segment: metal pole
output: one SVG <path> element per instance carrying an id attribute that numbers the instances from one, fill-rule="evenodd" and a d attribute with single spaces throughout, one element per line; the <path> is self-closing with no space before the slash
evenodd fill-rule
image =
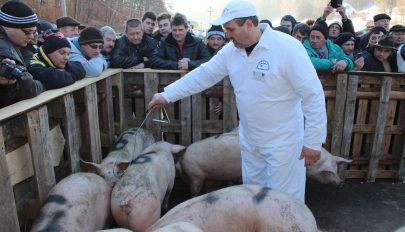
<path id="1" fill-rule="evenodd" d="M 63 17 L 67 16 L 67 13 L 66 4 L 65 0 L 60 0 L 61 7 L 62 11 L 62 15 Z"/>

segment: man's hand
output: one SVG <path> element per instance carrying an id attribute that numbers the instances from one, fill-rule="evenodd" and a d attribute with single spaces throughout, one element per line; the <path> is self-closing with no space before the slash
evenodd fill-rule
<path id="1" fill-rule="evenodd" d="M 346 61 L 342 60 L 339 60 L 341 61 L 337 61 L 333 66 L 332 69 L 332 73 L 343 71 L 344 71 L 347 66 L 348 65 Z"/>
<path id="2" fill-rule="evenodd" d="M 365 63 L 364 61 L 364 57 L 360 57 L 356 59 L 355 62 L 354 61 L 356 67 L 355 70 L 361 70 L 363 67 Z"/>
<path id="3" fill-rule="evenodd" d="M 316 150 L 311 149 L 304 146 L 303 147 L 300 158 L 299 158 L 300 160 L 304 159 L 305 163 L 305 166 L 309 166 L 313 164 L 319 160 L 321 152 Z"/>
<path id="4" fill-rule="evenodd" d="M 158 108 L 168 104 L 168 103 L 165 99 L 160 93 L 155 93 L 148 105 L 148 110 Z"/>
<path id="5" fill-rule="evenodd" d="M 323 14 L 321 18 L 323 21 L 326 21 L 326 19 L 328 16 L 328 15 L 332 13 L 334 9 L 329 2 L 328 4 L 325 8 Z"/>
<path id="6" fill-rule="evenodd" d="M 0 84 L 3 85 L 11 85 L 15 84 L 17 80 L 15 79 L 9 79 L 2 76 L 0 76 Z M 8 58 L 5 58 L 1 61 L 7 61 L 9 63 L 16 64 L 15 61 Z"/>
<path id="7" fill-rule="evenodd" d="M 139 64 L 132 67 L 130 68 L 135 69 L 143 69 L 145 67 L 144 63 L 139 63 Z"/>
<path id="8" fill-rule="evenodd" d="M 343 21 L 347 20 L 347 16 L 345 12 L 345 7 L 339 4 L 338 8 L 336 10 L 341 16 Z"/>
<path id="9" fill-rule="evenodd" d="M 179 70 L 188 70 L 188 62 L 191 60 L 188 58 L 184 58 L 178 61 L 178 66 Z"/>

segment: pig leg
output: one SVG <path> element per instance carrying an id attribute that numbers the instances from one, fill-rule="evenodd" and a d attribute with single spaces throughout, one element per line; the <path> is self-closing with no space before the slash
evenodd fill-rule
<path id="1" fill-rule="evenodd" d="M 173 181 L 168 188 L 164 198 L 162 208 L 166 211 L 168 211 L 168 206 L 169 200 L 171 193 L 172 190 L 174 185 L 174 181 Z"/>
<path id="2" fill-rule="evenodd" d="M 196 197 L 194 196 L 198 196 L 198 195 L 201 191 L 201 189 L 203 185 L 204 181 L 203 179 L 195 178 L 189 178 L 191 179 L 190 184 L 190 190 L 191 196 Z"/>

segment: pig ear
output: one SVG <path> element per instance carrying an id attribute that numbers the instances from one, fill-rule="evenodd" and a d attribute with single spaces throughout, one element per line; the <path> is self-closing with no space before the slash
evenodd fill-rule
<path id="1" fill-rule="evenodd" d="M 171 150 L 171 152 L 173 155 L 180 156 L 183 154 L 187 147 L 186 146 L 178 145 L 172 145 Z"/>
<path id="2" fill-rule="evenodd" d="M 117 166 L 120 171 L 123 171 L 127 169 L 130 164 L 130 162 L 121 162 L 117 163 Z"/>
<path id="3" fill-rule="evenodd" d="M 333 159 L 338 163 L 351 163 L 352 161 L 353 160 L 349 160 L 338 156 L 333 156 Z"/>
<path id="4" fill-rule="evenodd" d="M 89 172 L 95 173 L 101 175 L 101 166 L 99 164 L 91 162 L 83 161 L 85 160 L 80 159 L 81 163 L 81 167 L 84 171 Z"/>

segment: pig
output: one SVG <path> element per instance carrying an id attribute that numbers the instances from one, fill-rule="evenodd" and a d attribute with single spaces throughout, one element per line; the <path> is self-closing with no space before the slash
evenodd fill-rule
<path id="1" fill-rule="evenodd" d="M 92 173 L 75 173 L 63 179 L 51 189 L 47 198 L 40 211 L 38 218 L 35 220 L 31 229 L 32 232 L 41 231 L 64 231 L 68 232 L 81 231 L 94 231 L 102 229 L 111 217 L 110 204 L 111 186 L 101 177 Z"/>
<path id="2" fill-rule="evenodd" d="M 270 188 L 257 185 L 239 185 L 218 190 L 193 198 L 182 203 L 173 208 L 146 231 L 150 232 L 176 222 L 189 222 L 204 231 L 226 232 L 233 231 L 256 232 L 266 232 L 270 231 L 287 232 L 295 231 L 308 232 L 313 232 L 318 231 L 316 222 L 312 212 L 308 209 L 306 205 L 291 195 Z"/>
<path id="3" fill-rule="evenodd" d="M 145 148 L 149 146 L 155 142 L 155 138 L 153 137 L 152 133 L 147 130 L 140 128 L 130 128 L 121 134 L 114 146 L 111 152 L 104 158 L 100 164 L 85 161 L 81 160 L 82 166 L 85 170 L 90 172 L 94 172 L 101 176 L 105 178 L 108 183 L 113 184 L 121 177 L 124 170 L 120 170 L 119 167 L 123 167 L 126 165 L 119 165 L 122 163 L 128 163 L 135 159 Z"/>
<path id="4" fill-rule="evenodd" d="M 190 192 L 192 196 L 197 196 L 201 191 L 203 185 L 206 180 L 224 181 L 241 180 L 241 161 L 238 131 L 237 128 L 230 132 L 207 138 L 196 142 L 190 145 L 183 154 L 179 157 L 176 163 L 176 170 L 184 180 L 190 183 Z M 322 147 L 320 160 L 313 165 L 307 167 L 307 176 L 322 183 L 328 183 L 338 186 L 343 182 L 337 174 L 337 164 L 343 162 L 349 163 L 352 161 L 332 155 Z"/>
<path id="5" fill-rule="evenodd" d="M 134 231 L 144 231 L 151 225 L 160 218 L 161 208 L 163 203 L 163 208 L 167 209 L 169 196 L 174 185 L 175 169 L 173 155 L 184 150 L 185 146 L 175 145 L 162 141 L 151 145 L 147 148 L 134 160 L 128 166 L 123 176 L 116 184 L 113 189 L 111 197 L 111 208 L 113 216 L 118 224 L 123 227 L 128 228 Z"/>
<path id="6" fill-rule="evenodd" d="M 241 179 L 241 166 L 240 153 L 239 138 L 237 130 L 234 131 L 211 137 L 198 141 L 188 146 L 184 154 L 179 157 L 176 163 L 176 170 L 184 180 L 190 183 L 190 192 L 192 196 L 197 196 L 200 192 L 205 180 L 226 181 L 237 180 Z"/>
<path id="7" fill-rule="evenodd" d="M 190 223 L 186 222 L 177 222 L 163 227 L 159 229 L 152 231 L 155 232 L 203 232 L 203 231 L 194 225 Z"/>

